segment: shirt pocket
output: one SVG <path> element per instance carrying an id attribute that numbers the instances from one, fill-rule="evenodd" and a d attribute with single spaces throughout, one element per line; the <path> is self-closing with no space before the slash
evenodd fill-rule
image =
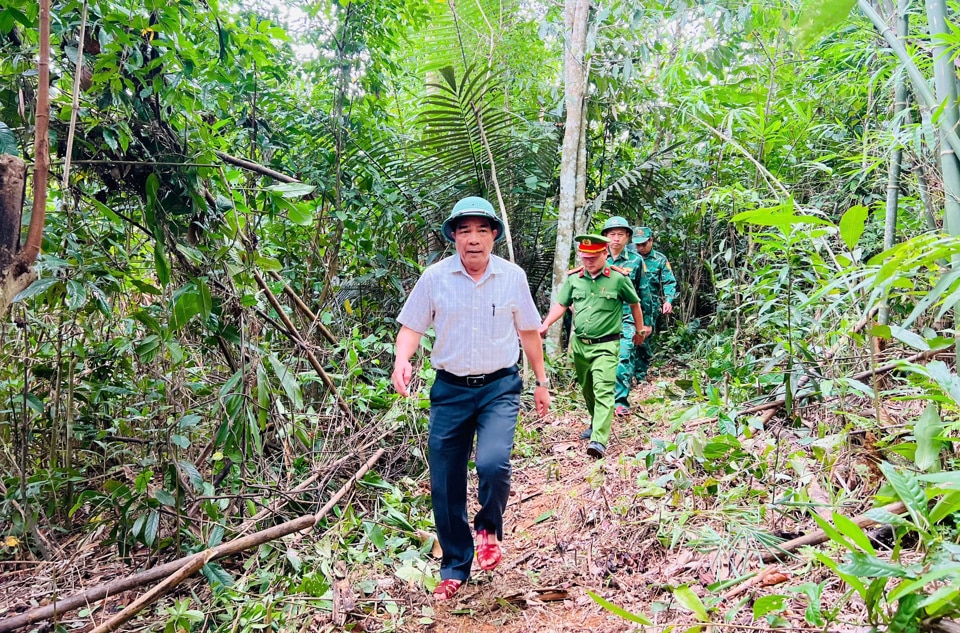
<path id="1" fill-rule="evenodd" d="M 491 309 L 491 314 L 487 315 L 484 320 L 487 324 L 486 335 L 492 339 L 503 339 L 508 337 L 515 332 L 514 323 L 514 307 L 509 304 L 495 304 Z"/>

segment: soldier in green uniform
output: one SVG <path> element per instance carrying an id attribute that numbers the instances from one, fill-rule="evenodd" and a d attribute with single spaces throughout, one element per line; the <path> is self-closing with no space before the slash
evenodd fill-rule
<path id="1" fill-rule="evenodd" d="M 653 297 L 654 307 L 652 311 L 653 331 L 646 341 L 635 348 L 635 376 L 638 383 L 646 380 L 648 369 L 654 353 L 655 337 L 662 320 L 660 316 L 672 314 L 672 304 L 676 295 L 677 283 L 670 264 L 663 253 L 653 250 L 654 241 L 651 229 L 639 226 L 634 233 L 633 241 L 636 245 L 638 254 L 643 258 Z"/>
<path id="2" fill-rule="evenodd" d="M 653 301 L 648 278 L 645 272 L 643 259 L 639 254 L 629 251 L 626 247 L 631 241 L 634 230 L 624 217 L 614 216 L 608 219 L 601 230 L 601 235 L 609 239 L 606 263 L 610 266 L 625 270 L 634 285 L 640 300 L 640 306 L 646 322 L 640 324 L 648 336 L 652 330 L 654 313 Z M 635 364 L 633 336 L 637 329 L 629 304 L 623 303 L 622 336 L 620 342 L 619 360 L 616 372 L 615 397 L 615 415 L 621 416 L 629 414 L 629 391 L 634 378 Z M 589 429 L 584 431 L 582 436 L 585 440 L 592 433 Z"/>
<path id="3" fill-rule="evenodd" d="M 596 458 L 604 457 L 614 412 L 614 389 L 622 329 L 623 304 L 628 303 L 635 322 L 643 323 L 643 316 L 636 290 L 625 270 L 606 265 L 606 249 L 609 239 L 599 235 L 580 235 L 575 238 L 582 266 L 569 271 L 558 293 L 557 302 L 551 308 L 540 329 L 541 335 L 545 337 L 548 327 L 561 317 L 572 304 L 574 309 L 572 347 L 575 369 L 591 419 L 592 436 L 586 454 Z M 634 333 L 633 342 L 639 345 L 644 339 L 644 331 Z"/>

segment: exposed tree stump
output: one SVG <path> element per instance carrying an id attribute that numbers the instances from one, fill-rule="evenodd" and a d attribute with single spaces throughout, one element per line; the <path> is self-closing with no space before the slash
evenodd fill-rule
<path id="1" fill-rule="evenodd" d="M 26 175 L 26 163 L 19 158 L 8 154 L 0 154 L 0 271 L 5 271 L 19 250 L 23 204 L 24 202 Z"/>

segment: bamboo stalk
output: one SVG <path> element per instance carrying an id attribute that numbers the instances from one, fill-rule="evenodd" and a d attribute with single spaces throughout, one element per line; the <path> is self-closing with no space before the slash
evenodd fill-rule
<path id="1" fill-rule="evenodd" d="M 275 281 L 284 283 L 283 291 L 294 303 L 297 308 L 311 321 L 311 325 L 316 327 L 327 341 L 332 344 L 336 344 L 338 340 L 328 328 L 320 322 L 318 317 L 294 291 L 284 279 L 275 270 L 269 273 Z"/>
<path id="2" fill-rule="evenodd" d="M 351 422 L 355 422 L 355 418 L 349 406 L 340 395 L 335 385 L 330 377 L 302 339 L 294 325 L 258 271 L 254 270 L 253 274 L 257 282 L 278 314 L 291 339 L 299 346 L 316 372 L 327 387 L 334 395 L 341 409 Z"/>

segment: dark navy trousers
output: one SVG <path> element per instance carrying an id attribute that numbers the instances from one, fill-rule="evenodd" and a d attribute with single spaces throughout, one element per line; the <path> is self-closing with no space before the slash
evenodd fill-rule
<path id="1" fill-rule="evenodd" d="M 511 470 L 510 459 L 519 410 L 522 381 L 518 373 L 512 373 L 489 384 L 478 387 L 455 385 L 437 379 L 431 388 L 430 397 L 429 449 L 428 460 L 430 471 L 432 500 L 438 539 L 443 551 L 440 573 L 442 579 L 450 578 L 463 581 L 469 578 L 474 554 L 474 542 L 467 515 L 467 466 L 476 436 L 476 452 L 475 463 L 479 480 L 478 500 L 481 507 L 474 520 L 474 529 L 485 530 L 503 539 L 503 515 L 509 496 Z"/>

